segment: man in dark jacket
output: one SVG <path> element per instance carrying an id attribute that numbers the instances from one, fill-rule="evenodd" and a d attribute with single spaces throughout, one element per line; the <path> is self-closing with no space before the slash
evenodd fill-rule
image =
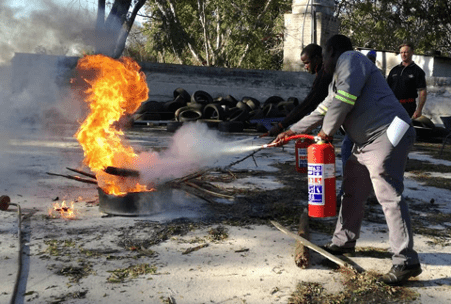
<path id="1" fill-rule="evenodd" d="M 305 69 L 312 74 L 317 74 L 309 93 L 303 101 L 297 106 L 280 122 L 269 131 L 269 136 L 275 136 L 294 123 L 298 121 L 311 112 L 318 106 L 318 104 L 324 100 L 328 93 L 328 87 L 332 79 L 332 75 L 324 72 L 322 56 L 322 48 L 316 44 L 308 44 L 302 51 L 301 56 L 301 60 L 304 64 Z"/>

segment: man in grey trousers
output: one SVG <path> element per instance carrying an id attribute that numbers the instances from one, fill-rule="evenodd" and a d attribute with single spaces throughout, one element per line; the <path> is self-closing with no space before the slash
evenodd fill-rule
<path id="1" fill-rule="evenodd" d="M 404 189 L 403 178 L 408 153 L 413 145 L 415 138 L 415 132 L 409 116 L 397 99 L 376 66 L 362 53 L 354 51 L 350 39 L 342 35 L 335 35 L 328 40 L 323 52 L 323 58 L 326 71 L 333 74 L 333 80 L 329 87 L 329 93 L 325 100 L 310 114 L 291 126 L 290 130 L 280 134 L 273 142 L 282 144 L 285 137 L 300 133 L 306 133 L 323 124 L 318 136 L 329 142 L 340 126 L 344 128 L 354 145 L 352 153 L 345 166 L 343 178 L 343 187 L 344 193 L 337 223 L 331 242 L 322 247 L 334 254 L 338 254 L 354 252 L 364 215 L 364 205 L 373 187 L 378 201 L 382 206 L 389 230 L 389 240 L 393 255 L 392 259 L 393 265 L 388 273 L 380 277 L 380 281 L 390 285 L 400 285 L 412 277 L 418 276 L 422 271 L 417 252 L 413 248 L 413 235 L 408 207 L 402 194 Z"/>

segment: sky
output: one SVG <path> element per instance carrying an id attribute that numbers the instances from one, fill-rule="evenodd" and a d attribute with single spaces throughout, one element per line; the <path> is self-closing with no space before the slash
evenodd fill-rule
<path id="1" fill-rule="evenodd" d="M 97 4 L 95 0 L 55 0 L 51 1 L 45 0 L 6 0 L 5 3 L 8 7 L 14 8 L 16 17 L 25 17 L 29 15 L 33 11 L 45 9 L 46 3 L 50 3 L 52 2 L 60 6 L 73 9 L 77 9 L 81 7 L 89 10 L 95 12 Z"/>

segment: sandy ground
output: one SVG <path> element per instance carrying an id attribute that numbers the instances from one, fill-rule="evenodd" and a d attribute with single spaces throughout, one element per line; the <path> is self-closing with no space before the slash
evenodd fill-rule
<path id="1" fill-rule="evenodd" d="M 259 303 L 287 303 L 298 282 L 320 282 L 330 293 L 339 292 L 343 287 L 338 273 L 320 264 L 318 255 L 312 253 L 312 265 L 307 269 L 299 269 L 294 263 L 294 241 L 269 224 L 240 226 L 221 225 L 228 237 L 221 240 L 211 239 L 211 226 L 194 227 L 187 234 L 177 234 L 156 245 L 124 249 L 117 241 L 132 230 L 134 239 L 143 239 L 155 232 L 156 224 L 183 217 L 203 219 L 203 200 L 186 196 L 188 200 L 199 208 L 171 210 L 150 217 L 107 217 L 95 203 L 98 197 L 95 186 L 49 175 L 45 172 L 69 174 L 65 167 L 78 168 L 83 156 L 80 148 L 69 133 L 36 138 L 31 131 L 28 137 L 9 139 L 9 145 L 2 146 L 1 194 L 9 195 L 13 203 L 20 204 L 23 213 L 21 227 L 23 233 L 22 264 L 16 303 Z M 421 294 L 416 303 L 451 303 L 451 256 L 449 252 L 450 236 L 435 244 L 430 237 L 416 235 L 415 248 L 419 252 L 424 272 L 406 286 Z M 0 275 L 0 303 L 8 303 L 12 297 L 17 275 L 19 248 L 17 207 L 11 206 L 8 211 L 0 211 L 0 257 L 2 268 Z M 267 171 L 265 178 L 249 178 L 232 183 L 227 187 L 259 187 L 264 190 L 282 188 L 281 184 L 272 175 L 275 169 L 271 163 L 290 161 L 294 158 L 293 147 L 288 145 L 286 149 L 256 154 L 257 168 L 250 158 L 235 168 Z M 414 181 L 407 175 L 405 195 L 413 201 L 429 201 L 434 197 L 434 207 L 443 214 L 451 213 L 450 203 L 451 191 L 426 187 Z M 358 246 L 389 248 L 386 225 L 365 222 Z M 166 146 L 172 133 L 143 131 L 135 134 L 131 141 L 134 146 Z M 56 202 L 73 201 L 78 217 L 73 220 L 48 217 L 48 211 Z M 365 269 L 385 273 L 391 266 L 390 259 L 355 257 L 354 261 Z M 113 271 L 139 265 L 146 271 L 135 278 L 126 277 L 121 283 L 114 283 L 114 279 L 120 279 L 120 274 L 113 275 Z M 311 241 L 321 244 L 329 240 L 330 236 L 313 231 Z M 409 157 L 426 161 L 435 161 L 426 155 L 415 153 Z M 235 155 L 221 161 L 228 163 L 244 155 Z M 450 227 L 451 223 L 443 223 L 438 229 Z M 218 204 L 233 204 L 233 202 L 218 200 Z M 300 203 L 306 204 L 305 198 L 300 197 Z M 451 162 L 442 162 L 443 165 L 451 166 Z M 236 135 L 237 139 L 246 135 Z M 337 165 L 337 174 L 341 171 Z"/>

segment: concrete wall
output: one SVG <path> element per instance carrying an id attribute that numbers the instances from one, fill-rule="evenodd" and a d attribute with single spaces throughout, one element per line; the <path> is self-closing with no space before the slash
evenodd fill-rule
<path id="1" fill-rule="evenodd" d="M 231 69 L 208 67 L 200 67 L 169 64 L 149 63 L 144 62 L 140 64 L 146 75 L 149 88 L 149 100 L 166 101 L 173 98 L 173 91 L 180 87 L 192 94 L 199 89 L 208 92 L 213 98 L 221 96 L 231 95 L 239 100 L 245 96 L 253 97 L 263 102 L 269 97 L 276 95 L 286 99 L 289 97 L 303 98 L 308 92 L 313 81 L 314 76 L 306 72 L 297 72 L 275 71 Z"/>
<path id="2" fill-rule="evenodd" d="M 192 94 L 199 89 L 208 92 L 213 98 L 221 96 L 231 95 L 239 100 L 245 96 L 253 97 L 263 102 L 269 97 L 276 95 L 285 99 L 292 97 L 303 98 L 308 92 L 315 76 L 305 72 L 295 72 L 217 68 L 143 62 L 138 63 L 146 75 L 149 91 L 149 99 L 161 102 L 172 100 L 174 90 L 181 87 Z M 12 82 L 13 92 L 19 93 L 31 85 L 36 86 L 36 79 L 44 79 L 46 84 L 40 84 L 44 89 L 49 79 L 55 79 L 56 85 L 68 85 L 69 72 L 77 65 L 78 57 L 71 57 L 16 53 L 12 61 L 13 78 Z"/>
<path id="3" fill-rule="evenodd" d="M 146 75 L 149 88 L 149 100 L 155 100 L 161 102 L 172 100 L 174 90 L 181 87 L 191 94 L 198 90 L 206 91 L 214 98 L 220 96 L 232 95 L 237 99 L 247 96 L 253 97 L 263 102 L 270 96 L 278 95 L 283 98 L 296 97 L 302 101 L 310 89 L 314 76 L 305 72 L 270 71 L 216 68 L 142 62 L 139 63 Z M 13 78 L 11 82 L 13 89 L 18 96 L 28 95 L 21 91 L 36 88 L 30 91 L 36 101 L 41 100 L 46 103 L 61 102 L 60 97 L 57 93 L 57 86 L 68 85 L 68 77 L 72 68 L 76 66 L 78 57 L 67 57 L 17 53 L 12 61 Z M 440 116 L 451 116 L 451 77 L 435 77 L 427 76 L 428 96 L 424 112 L 435 123 L 441 126 Z M 395 55 L 386 53 L 386 57 L 378 56 L 378 64 L 383 57 L 390 63 L 396 64 L 400 61 Z"/>

